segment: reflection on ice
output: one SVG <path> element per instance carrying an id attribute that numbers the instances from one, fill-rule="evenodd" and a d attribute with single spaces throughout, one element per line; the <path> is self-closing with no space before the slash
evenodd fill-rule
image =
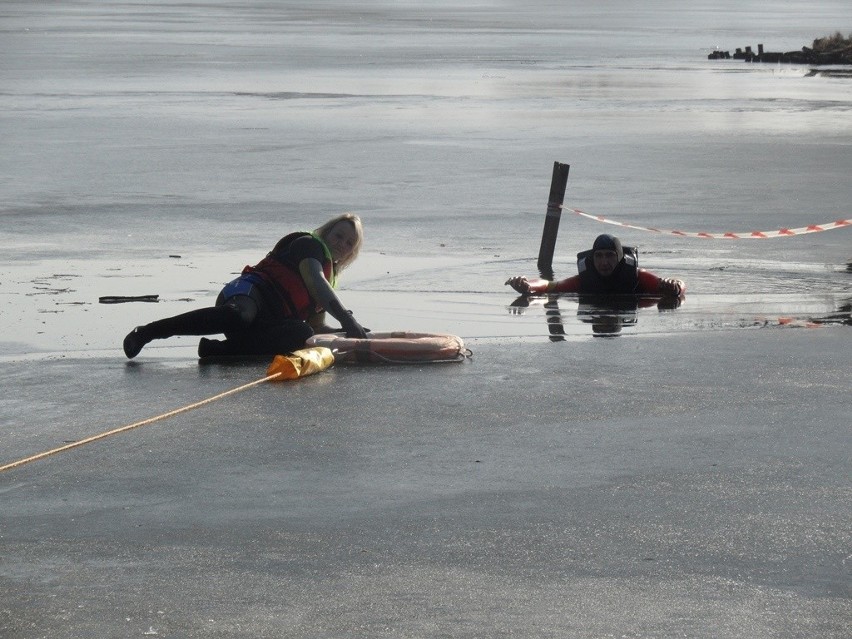
<path id="1" fill-rule="evenodd" d="M 603 296 L 566 294 L 541 297 L 519 296 L 508 306 L 513 314 L 524 314 L 524 309 L 540 306 L 544 309 L 545 321 L 551 341 L 565 341 L 566 324 L 572 324 L 581 331 L 584 324 L 591 328 L 591 335 L 608 337 L 620 335 L 623 329 L 636 327 L 639 320 L 639 309 L 655 306 L 661 311 L 677 308 L 681 303 L 681 299 L 624 295 Z M 564 310 L 572 306 L 577 303 L 576 320 Z M 572 333 L 577 332 L 569 329 Z"/>
<path id="2" fill-rule="evenodd" d="M 836 299 L 823 296 L 806 297 L 785 295 L 688 295 L 682 307 L 679 303 L 675 306 L 660 298 L 624 296 L 614 297 L 608 300 L 571 295 L 552 295 L 548 296 L 519 296 L 508 305 L 510 315 L 521 317 L 525 320 L 522 328 L 532 330 L 531 337 L 545 335 L 552 341 L 564 341 L 570 337 L 589 336 L 614 336 L 626 334 L 643 335 L 697 331 L 754 328 L 785 328 L 800 327 L 813 328 L 835 325 L 852 326 L 852 297 Z M 657 313 L 650 312 L 656 306 Z"/>

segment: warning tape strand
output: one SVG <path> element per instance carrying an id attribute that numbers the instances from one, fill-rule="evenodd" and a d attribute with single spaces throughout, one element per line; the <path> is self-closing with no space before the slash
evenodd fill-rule
<path id="1" fill-rule="evenodd" d="M 165 413 L 101 433 L 28 457 L 0 466 L 0 472 L 2 472 L 75 448 L 133 429 L 197 408 L 217 400 L 279 377 L 282 373 L 276 373 L 183 407 L 169 411 Z"/>
<path id="2" fill-rule="evenodd" d="M 707 239 L 766 239 L 801 235 L 832 230 L 843 227 L 852 226 L 852 219 L 843 219 L 821 224 L 812 224 L 804 227 L 794 228 L 785 228 L 769 231 L 724 232 L 720 233 L 700 232 L 693 232 L 640 226 L 612 220 L 602 216 L 590 214 L 582 210 L 562 206 L 563 211 L 572 212 L 580 216 L 600 222 L 631 229 L 655 233 L 674 235 L 680 237 Z"/>

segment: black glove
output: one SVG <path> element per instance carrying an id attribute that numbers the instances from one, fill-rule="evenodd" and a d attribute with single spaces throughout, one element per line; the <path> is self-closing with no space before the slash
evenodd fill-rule
<path id="1" fill-rule="evenodd" d="M 664 295 L 668 295 L 678 297 L 682 294 L 682 284 L 679 280 L 667 278 L 668 279 L 662 279 L 660 283 L 660 292 Z"/>
<path id="2" fill-rule="evenodd" d="M 349 310 L 341 323 L 344 330 L 347 338 L 358 338 L 362 339 L 367 338 L 367 332 L 355 319 Z"/>

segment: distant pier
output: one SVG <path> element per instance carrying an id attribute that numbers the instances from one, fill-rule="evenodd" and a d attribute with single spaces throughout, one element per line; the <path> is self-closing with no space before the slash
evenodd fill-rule
<path id="1" fill-rule="evenodd" d="M 743 48 L 737 48 L 733 54 L 728 51 L 715 50 L 707 56 L 709 60 L 728 59 L 744 60 L 748 62 L 783 63 L 815 65 L 852 65 L 852 46 L 841 50 L 824 52 L 805 47 L 800 50 L 785 52 L 765 52 L 763 44 L 758 44 L 756 53 L 750 45 Z"/>

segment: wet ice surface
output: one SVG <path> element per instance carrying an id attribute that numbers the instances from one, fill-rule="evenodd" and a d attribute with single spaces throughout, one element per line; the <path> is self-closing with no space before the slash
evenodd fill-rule
<path id="1" fill-rule="evenodd" d="M 652 270 L 662 276 L 685 278 L 689 288 L 684 304 L 676 308 L 658 308 L 657 300 L 619 311 L 571 295 L 520 297 L 502 283 L 509 275 L 524 272 L 534 275 L 534 259 L 503 259 L 493 255 L 482 260 L 453 256 L 437 257 L 390 256 L 366 252 L 348 275 L 339 293 L 358 314 L 359 320 L 374 331 L 402 330 L 455 333 L 467 340 L 497 340 L 582 339 L 601 332 L 592 325 L 616 323 L 620 335 L 645 335 L 753 328 L 784 328 L 850 324 L 850 276 L 843 265 L 695 258 L 673 254 L 644 257 L 660 265 Z M 239 273 L 240 252 L 223 255 L 173 253 L 148 260 L 95 261 L 89 260 L 40 260 L 35 267 L 9 269 L 1 292 L 9 304 L 1 319 L 0 355 L 8 360 L 27 356 L 33 352 L 51 356 L 121 356 L 121 339 L 132 326 L 212 304 L 221 286 Z M 184 337 L 153 344 L 145 349 L 146 356 L 167 353 L 173 348 L 194 348 L 198 338 Z M 99 304 L 101 296 L 157 296 L 157 303 Z M 210 276 L 218 270 L 222 277 L 217 281 Z M 243 263 L 251 262 L 255 256 L 246 254 Z"/>

